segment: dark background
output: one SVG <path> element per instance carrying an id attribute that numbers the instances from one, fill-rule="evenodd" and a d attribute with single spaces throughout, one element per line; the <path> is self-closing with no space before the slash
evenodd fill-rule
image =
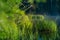
<path id="1" fill-rule="evenodd" d="M 44 3 L 45 2 L 36 3 L 38 2 L 34 1 L 33 6 L 34 7 L 30 7 L 31 5 L 33 4 L 28 3 L 28 0 L 23 0 L 22 2 L 23 6 L 22 5 L 18 5 L 21 6 L 19 8 L 24 10 L 27 9 L 29 6 L 30 8 L 27 10 L 26 10 L 26 14 L 32 13 L 35 14 L 39 14 L 48 15 L 55 16 L 60 15 L 60 0 L 48 0 Z M 23 5 L 24 6 L 26 7 L 24 9 Z"/>

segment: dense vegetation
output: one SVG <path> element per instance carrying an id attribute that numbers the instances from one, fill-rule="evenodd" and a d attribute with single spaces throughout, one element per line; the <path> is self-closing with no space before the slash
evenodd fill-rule
<path id="1" fill-rule="evenodd" d="M 52 20 L 49 20 L 49 19 L 45 19 L 45 16 L 44 15 L 40 15 L 36 18 L 40 20 L 35 20 L 35 18 L 36 16 L 33 16 L 33 14 L 26 15 L 26 11 L 29 13 L 31 12 L 31 13 L 34 13 L 36 11 L 32 12 L 32 11 L 28 12 L 28 10 L 32 8 L 34 11 L 38 6 L 37 5 L 35 6 L 35 4 L 34 3 L 40 3 L 40 2 L 46 3 L 46 0 L 43 0 L 41 1 L 41 0 L 25 0 L 25 1 L 24 0 L 0 0 L 0 40 L 40 40 L 41 39 L 41 40 L 55 40 L 57 36 L 58 33 L 57 33 L 58 32 L 58 29 L 57 29 L 57 24 L 55 23 L 55 21 Z M 22 2 L 24 1 L 24 2 L 27 1 L 29 4 L 26 5 L 26 4 L 24 3 L 23 5 Z M 30 7 L 32 5 L 32 7 Z M 24 7 L 22 8 L 22 7 Z M 31 15 L 29 16 L 29 15 Z M 24 4 L 25 4 L 25 5 Z M 28 6 L 29 6 L 29 7 Z M 34 7 L 35 6 L 35 7 Z M 37 12 L 36 12 L 37 13 Z"/>

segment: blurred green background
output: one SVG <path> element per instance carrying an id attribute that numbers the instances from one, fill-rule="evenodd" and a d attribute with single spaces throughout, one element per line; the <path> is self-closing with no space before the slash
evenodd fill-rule
<path id="1" fill-rule="evenodd" d="M 56 1 L 58 0 L 0 0 L 0 40 L 60 40 L 60 31 L 59 33 L 60 29 L 60 24 L 59 26 L 60 22 L 58 21 L 60 21 L 58 17 L 60 16 L 59 15 L 60 11 L 59 13 L 60 7 L 59 6 L 60 2 L 59 4 L 60 0 Z M 57 14 L 58 16 L 56 16 Z M 56 19 L 57 17 L 57 21 Z"/>

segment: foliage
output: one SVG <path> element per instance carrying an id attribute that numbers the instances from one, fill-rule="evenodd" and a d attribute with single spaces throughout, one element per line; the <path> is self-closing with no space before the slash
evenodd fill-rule
<path id="1" fill-rule="evenodd" d="M 32 30 L 33 30 L 33 35 L 34 35 L 34 37 L 36 37 L 36 40 L 38 40 L 38 38 L 42 38 L 42 40 L 55 40 L 57 35 L 57 26 L 56 23 L 53 20 L 48 20 L 48 19 L 46 20 L 45 17 L 43 15 L 39 15 L 35 17 L 35 16 L 29 16 L 30 20 L 32 20 L 33 23 L 33 27 Z M 36 34 L 36 32 L 38 33 Z M 38 36 L 36 37 L 36 35 Z M 36 21 L 35 18 L 36 18 Z M 34 18 L 33 17 L 34 17 Z M 37 17 L 37 18 L 36 17 Z M 32 20 L 33 19 L 33 20 Z M 34 35 L 35 34 L 35 35 Z M 38 35 L 37 34 L 38 34 Z"/>
<path id="2" fill-rule="evenodd" d="M 15 22 L 17 25 L 19 32 L 19 39 L 22 40 L 30 40 L 30 35 L 32 31 L 32 23 L 29 19 L 27 15 L 22 15 L 16 14 L 16 17 Z"/>
<path id="3" fill-rule="evenodd" d="M 12 7 L 14 7 L 14 6 L 19 4 L 21 2 L 19 1 L 23 1 L 21 0 L 0 0 L 0 11 L 9 12 L 11 11 Z"/>
<path id="4" fill-rule="evenodd" d="M 32 16 L 25 15 L 25 10 L 20 10 L 19 8 L 19 4 L 21 4 L 22 0 L 0 0 L 0 40 L 38 40 L 38 37 L 44 38 L 42 39 L 45 40 L 43 39 L 49 40 L 47 39 L 48 37 L 52 39 L 53 37 L 53 40 L 54 40 L 54 39 L 56 36 L 57 31 L 57 27 L 56 23 L 52 22 L 54 21 L 45 20 L 45 19 L 43 15 L 39 15 L 37 18 L 37 20 L 32 20 Z M 35 6 L 34 2 L 35 0 L 29 0 L 27 1 Z M 37 4 L 38 3 L 42 2 L 46 2 L 46 0 L 36 0 Z M 47 35 L 47 33 L 48 33 L 48 34 Z"/>
<path id="5" fill-rule="evenodd" d="M 18 13 L 16 14 L 22 14 L 23 11 L 20 12 L 19 8 L 18 10 L 18 5 L 20 2 L 20 0 L 0 0 L 0 28 L 1 26 L 0 35 L 0 40 L 17 40 L 18 36 L 18 29 L 16 24 L 15 23 L 14 18 L 15 20 L 14 14 Z"/>
<path id="6" fill-rule="evenodd" d="M 15 23 L 8 20 L 6 14 L 2 12 L 1 14 L 0 12 L 0 40 L 17 40 L 18 35 L 18 31 L 17 27 Z"/>
<path id="7" fill-rule="evenodd" d="M 33 14 L 32 16 L 29 16 L 29 19 L 32 20 L 32 23 L 33 23 L 32 31 L 33 33 L 32 34 L 33 34 L 33 37 L 35 37 L 36 38 L 36 40 L 38 40 L 39 37 L 42 38 L 42 40 L 50 40 L 51 39 L 51 40 L 55 40 L 57 36 L 57 26 L 55 22 L 51 20 L 48 20 L 48 19 L 46 20 L 45 17 L 43 15 L 34 16 Z M 37 19 L 35 20 L 35 18 Z M 36 34 L 37 31 L 37 34 Z M 38 35 L 36 36 L 36 35 Z M 37 17 L 37 18 L 36 17 Z M 35 35 L 34 35 L 35 34 Z M 33 38 L 34 39 L 34 38 Z"/>
<path id="8" fill-rule="evenodd" d="M 57 26 L 55 22 L 50 20 L 51 21 L 47 20 L 42 20 L 44 21 L 35 21 L 35 27 L 37 28 L 38 32 L 38 33 L 43 40 L 51 40 L 49 39 L 54 40 L 55 40 L 57 36 Z"/>

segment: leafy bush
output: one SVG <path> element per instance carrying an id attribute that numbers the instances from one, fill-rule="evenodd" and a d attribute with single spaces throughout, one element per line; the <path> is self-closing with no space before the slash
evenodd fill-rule
<path id="1" fill-rule="evenodd" d="M 27 15 L 22 15 L 16 14 L 16 17 L 15 22 L 17 25 L 19 32 L 19 39 L 22 40 L 29 40 L 30 39 L 30 35 L 32 31 L 32 23 L 29 19 Z"/>
<path id="2" fill-rule="evenodd" d="M 18 1 L 18 0 L 7 0 L 5 1 L 5 0 L 0 0 L 1 4 L 0 4 L 1 6 L 0 6 L 0 9 L 3 9 L 0 12 L 3 12 L 3 13 L 0 13 L 4 15 L 1 15 L 1 17 L 3 17 L 2 20 L 5 22 L 1 23 L 1 27 L 4 27 L 5 28 L 5 30 L 3 29 L 4 31 L 2 31 L 2 33 L 1 33 L 2 35 L 0 36 L 1 39 L 3 39 L 3 40 L 16 40 L 19 34 L 19 38 L 21 39 L 20 36 L 22 37 L 22 39 L 24 39 L 25 40 L 25 37 L 26 37 L 26 40 L 29 34 L 29 32 L 31 30 L 31 26 L 32 26 L 30 20 L 28 19 L 28 16 L 25 15 L 24 13 L 24 11 L 22 11 L 22 10 L 18 9 L 19 6 L 18 6 L 18 4 L 16 4 L 16 2 L 18 3 L 18 2 L 20 2 L 20 0 Z M 6 31 L 5 33 L 4 31 Z M 6 18 L 5 18 L 6 15 Z M 18 32 L 19 29 L 19 32 Z M 5 20 L 5 19 L 7 19 Z M 7 26 L 5 27 L 5 26 Z M 16 26 L 18 26 L 16 27 Z M 17 28 L 17 27 L 19 27 Z M 26 32 L 26 31 L 28 31 Z M 22 34 L 20 35 L 20 34 Z M 8 10 L 7 10 L 8 9 Z M 1 18 L 0 18 L 1 19 Z M 16 24 L 15 24 L 16 23 Z M 28 35 L 27 35 L 28 34 Z M 25 36 L 24 35 L 25 35 Z M 9 37 L 9 38 L 8 38 Z"/>
<path id="3" fill-rule="evenodd" d="M 2 12 L 1 14 L 0 12 L 0 40 L 17 40 L 18 34 L 18 29 L 15 23 L 11 21 L 10 22 L 7 18 L 7 15 L 6 14 Z"/>
<path id="4" fill-rule="evenodd" d="M 39 35 L 40 35 L 41 38 L 43 38 L 43 40 L 50 40 L 48 39 L 54 40 L 56 38 L 57 34 L 57 26 L 55 22 L 51 20 L 44 20 L 40 21 L 42 20 L 38 21 L 39 20 L 35 21 L 35 24 L 34 24 L 37 30 Z"/>
<path id="5" fill-rule="evenodd" d="M 0 11 L 9 12 L 7 13 L 11 12 L 12 8 L 15 6 L 17 6 L 17 9 L 19 4 L 22 0 L 0 0 Z"/>
<path id="6" fill-rule="evenodd" d="M 32 34 L 33 34 L 33 37 L 35 37 L 36 40 L 38 40 L 39 37 L 42 38 L 42 40 L 50 40 L 51 39 L 51 40 L 54 40 L 56 37 L 57 36 L 57 26 L 56 23 L 53 21 L 52 20 L 48 20 L 48 19 L 46 20 L 45 17 L 43 15 L 36 16 L 36 17 L 32 15 L 32 16 L 29 16 L 30 20 L 32 20 L 33 23 L 33 27 L 32 27 Z M 35 18 L 37 19 L 35 20 Z M 37 18 L 36 17 L 37 17 Z M 37 33 L 37 34 L 36 34 Z M 33 39 L 34 39 L 34 38 Z"/>
<path id="7" fill-rule="evenodd" d="M 36 18 L 40 20 L 32 20 L 32 16 L 29 16 L 25 15 L 25 9 L 24 11 L 19 9 L 19 2 L 20 4 L 22 0 L 0 0 L 0 40 L 38 40 L 38 36 L 39 37 L 43 38 L 43 40 L 46 40 L 44 39 L 49 40 L 49 38 L 53 39 L 54 40 L 54 39 L 56 36 L 57 31 L 57 27 L 56 23 L 52 22 L 54 21 L 45 20 L 44 17 L 45 16 L 40 15 Z M 46 0 L 41 0 L 43 1 L 39 0 L 37 0 L 35 1 L 39 3 L 40 2 L 46 2 Z M 31 0 L 28 1 L 28 2 L 33 3 L 33 1 L 31 2 Z"/>

